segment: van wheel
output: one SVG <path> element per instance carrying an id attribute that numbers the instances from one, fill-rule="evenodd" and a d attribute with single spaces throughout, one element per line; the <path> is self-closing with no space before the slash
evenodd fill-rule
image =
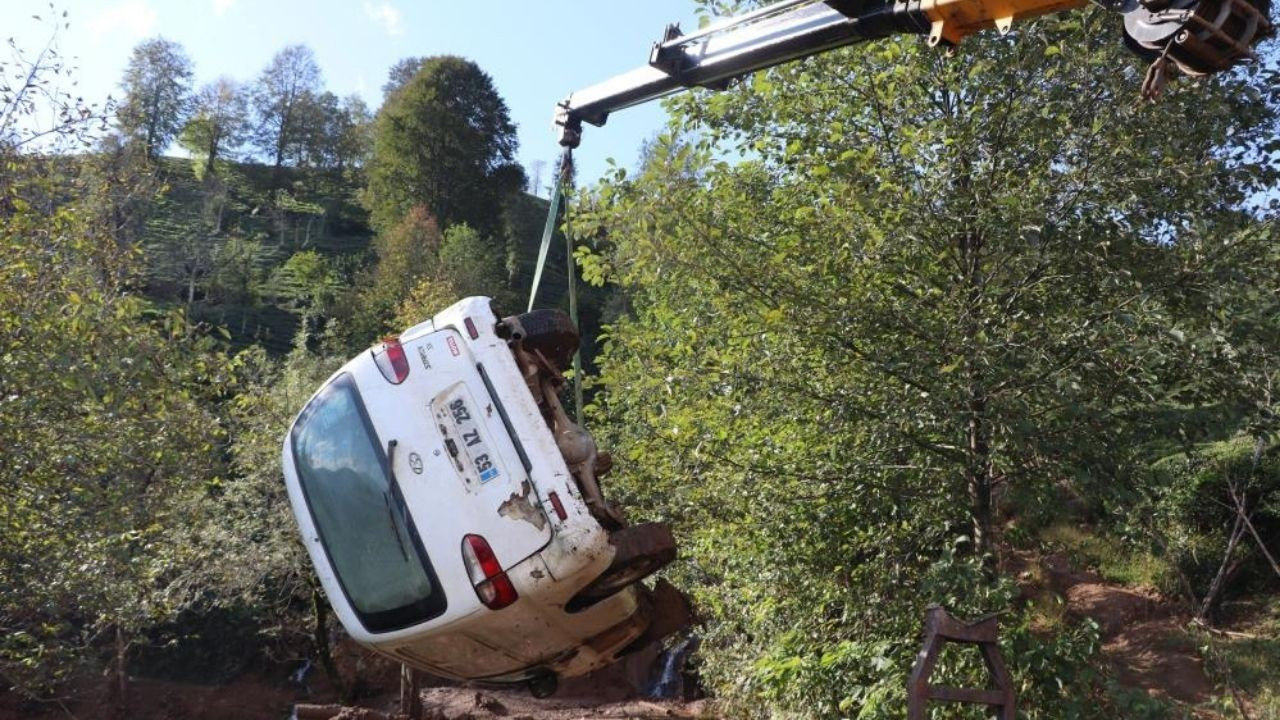
<path id="1" fill-rule="evenodd" d="M 542 699 L 548 698 L 555 694 L 558 688 L 558 677 L 554 673 L 546 672 L 537 675 L 528 681 L 528 687 L 530 692 L 535 698 Z"/>
<path id="2" fill-rule="evenodd" d="M 579 610 L 608 597 L 655 572 L 670 563 L 676 556 L 676 543 L 668 525 L 660 523 L 646 523 L 625 528 L 613 532 L 610 537 L 610 543 L 615 546 L 616 553 L 613 561 L 603 574 L 576 595 L 567 607 L 570 612 Z"/>
<path id="3" fill-rule="evenodd" d="M 578 329 L 566 313 L 552 309 L 539 309 L 514 316 L 513 328 L 522 334 L 522 341 L 525 348 L 539 351 L 549 362 L 562 371 L 567 370 L 572 364 L 572 359 L 579 347 L 580 339 Z"/>

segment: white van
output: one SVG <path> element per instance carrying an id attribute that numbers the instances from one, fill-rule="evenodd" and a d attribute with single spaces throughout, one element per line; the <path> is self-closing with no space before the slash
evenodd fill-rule
<path id="1" fill-rule="evenodd" d="M 316 571 L 338 618 L 352 638 L 402 663 L 448 678 L 528 684 L 536 695 L 550 695 L 559 677 L 583 674 L 687 625 L 689 611 L 680 592 L 662 582 L 652 591 L 636 582 L 674 559 L 675 548 L 668 528 L 655 524 L 627 526 L 618 509 L 603 499 L 595 477 L 610 465 L 587 432 L 566 417 L 559 400 L 563 370 L 577 348 L 577 331 L 561 312 L 540 311 L 501 320 L 492 312 L 488 298 L 469 298 L 352 359 L 323 384 L 298 415 L 285 438 L 281 461 L 292 507 Z"/>

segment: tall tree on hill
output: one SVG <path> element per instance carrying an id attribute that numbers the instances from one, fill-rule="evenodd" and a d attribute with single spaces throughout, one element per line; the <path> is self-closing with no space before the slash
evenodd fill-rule
<path id="1" fill-rule="evenodd" d="M 204 158 L 204 170 L 206 174 L 214 174 L 216 160 L 245 141 L 248 119 L 247 98 L 239 86 L 230 78 L 222 77 L 204 86 L 195 97 L 194 110 L 179 139 L 180 144 L 195 156 Z"/>
<path id="2" fill-rule="evenodd" d="M 163 151 L 182 127 L 189 111 L 191 96 L 190 84 L 193 72 L 191 61 L 178 43 L 162 38 L 154 38 L 143 42 L 134 48 L 126 69 L 122 84 L 124 97 L 117 114 L 118 124 L 123 135 L 132 143 L 140 144 L 146 156 L 152 159 Z"/>
<path id="3" fill-rule="evenodd" d="M 334 139 L 333 156 L 334 170 L 340 173 L 351 167 L 363 167 L 371 152 L 373 115 L 364 100 L 357 95 L 351 95 L 340 101 L 340 113 L 335 119 L 330 134 Z"/>
<path id="4" fill-rule="evenodd" d="M 513 161 L 518 140 L 506 106 L 490 79 L 475 63 L 452 55 L 428 58 L 407 85 L 390 97 L 375 119 L 373 154 L 368 164 L 369 184 L 366 199 L 374 226 L 380 230 L 394 226 L 410 207 L 423 204 L 444 228 L 464 222 L 485 236 L 494 236 L 499 227 L 504 199 L 524 186 L 523 170 Z"/>
<path id="5" fill-rule="evenodd" d="M 278 52 L 260 75 L 253 88 L 252 102 L 258 121 L 255 138 L 259 147 L 271 158 L 274 169 L 273 182 L 278 185 L 282 167 L 292 146 L 299 142 L 304 132 L 301 109 L 314 98 L 321 86 L 321 74 L 312 51 L 304 45 L 291 45 Z"/>
<path id="6" fill-rule="evenodd" d="M 342 99 L 328 91 L 306 98 L 298 108 L 299 131 L 285 155 L 298 165 L 340 173 L 349 167 L 363 165 L 369 151 L 369 139 L 372 117 L 364 100 L 354 95 Z"/>
<path id="7" fill-rule="evenodd" d="M 285 160 L 298 167 L 321 169 L 328 167 L 331 154 L 331 149 L 334 143 L 330 132 L 340 114 L 338 97 L 329 90 L 304 96 L 297 107 L 295 115 L 298 131 L 293 134 L 285 150 Z"/>

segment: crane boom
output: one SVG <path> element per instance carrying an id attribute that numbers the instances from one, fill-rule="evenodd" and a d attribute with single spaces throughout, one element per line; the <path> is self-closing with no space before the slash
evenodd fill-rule
<path id="1" fill-rule="evenodd" d="M 1085 6 L 1090 0 L 783 0 L 749 13 L 730 18 L 691 34 L 682 34 L 677 26 L 668 26 L 663 39 L 652 47 L 648 64 L 574 93 L 557 106 L 556 119 L 562 146 L 577 147 L 583 122 L 602 126 L 611 112 L 637 105 L 692 87 L 722 88 L 733 80 L 768 67 L 845 46 L 901 34 L 925 35 L 930 45 L 957 45 L 965 36 L 992 26 L 1006 34 L 1014 21 Z M 1270 0 L 1115 0 L 1123 4 L 1110 8 L 1124 15 L 1126 44 L 1139 54 L 1154 60 L 1153 70 L 1167 59 L 1187 74 L 1200 75 L 1225 70 L 1244 59 L 1255 58 L 1252 47 L 1274 30 L 1268 16 Z"/>

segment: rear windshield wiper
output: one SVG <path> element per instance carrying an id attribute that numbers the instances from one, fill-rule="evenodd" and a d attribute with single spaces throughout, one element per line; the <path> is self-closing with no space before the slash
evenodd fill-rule
<path id="1" fill-rule="evenodd" d="M 392 507 L 390 493 L 384 490 L 384 502 L 387 508 L 389 524 L 405 563 L 411 562 L 400 534 L 400 529 L 396 522 L 395 512 Z M 396 439 L 388 440 L 386 452 L 388 464 L 388 470 L 391 483 L 395 484 L 394 465 L 394 450 L 397 444 Z"/>

